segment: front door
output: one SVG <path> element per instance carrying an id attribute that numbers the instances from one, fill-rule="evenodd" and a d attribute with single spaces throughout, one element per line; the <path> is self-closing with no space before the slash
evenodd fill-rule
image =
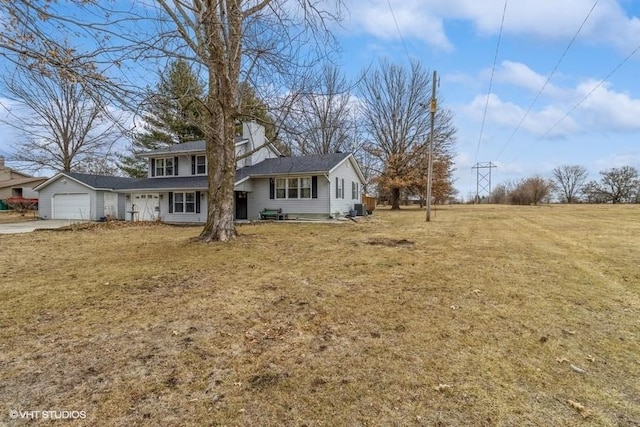
<path id="1" fill-rule="evenodd" d="M 242 191 L 235 191 L 235 219 L 240 220 L 244 220 L 248 219 L 247 195 L 247 193 Z"/>

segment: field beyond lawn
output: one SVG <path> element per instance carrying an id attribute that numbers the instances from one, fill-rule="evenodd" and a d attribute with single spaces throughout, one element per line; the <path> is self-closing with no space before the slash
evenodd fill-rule
<path id="1" fill-rule="evenodd" d="M 158 225 L 99 224 L 85 229 L 0 236 L 0 425 L 37 425 L 161 426 L 393 426 L 640 426 L 640 206 L 547 206 L 541 207 L 439 206 L 431 223 L 425 223 L 423 210 L 407 209 L 397 212 L 378 210 L 368 219 L 337 224 L 272 223 L 239 226 L 241 237 L 233 243 L 204 245 L 192 241 L 201 228 Z M 76 418 L 54 422 L 43 417 Z"/>

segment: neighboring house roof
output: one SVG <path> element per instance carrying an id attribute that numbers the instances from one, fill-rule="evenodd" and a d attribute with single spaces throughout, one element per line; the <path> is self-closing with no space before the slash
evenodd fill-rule
<path id="1" fill-rule="evenodd" d="M 258 164 L 240 169 L 236 173 L 236 182 L 237 182 L 249 177 L 282 175 L 320 173 L 329 173 L 344 162 L 351 158 L 356 168 L 356 171 L 363 182 L 365 181 L 355 159 L 351 153 L 331 153 L 327 154 L 302 156 L 283 157 L 266 159 Z"/>
<path id="2" fill-rule="evenodd" d="M 49 178 L 43 177 L 29 177 L 27 178 L 20 178 L 0 181 L 0 188 L 17 187 L 25 186 L 23 184 L 39 184 L 46 181 Z"/>
<path id="3" fill-rule="evenodd" d="M 60 173 L 34 188 L 37 192 L 50 184 L 62 178 L 66 177 L 90 188 L 96 190 L 100 189 L 105 190 L 123 189 L 133 184 L 137 179 L 133 178 L 119 177 L 68 172 L 62 172 Z"/>

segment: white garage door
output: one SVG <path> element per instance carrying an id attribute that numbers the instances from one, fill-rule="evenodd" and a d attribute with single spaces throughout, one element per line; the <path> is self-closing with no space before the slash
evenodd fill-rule
<path id="1" fill-rule="evenodd" d="M 90 220 L 90 197 L 88 193 L 78 193 L 76 194 L 57 194 L 53 196 L 53 206 L 52 219 L 59 219 Z"/>

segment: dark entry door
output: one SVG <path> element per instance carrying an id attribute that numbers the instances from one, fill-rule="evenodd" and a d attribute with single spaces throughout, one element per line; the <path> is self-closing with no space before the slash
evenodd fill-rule
<path id="1" fill-rule="evenodd" d="M 248 219 L 247 196 L 247 192 L 237 191 L 235 193 L 235 219 L 240 220 L 244 220 Z"/>

